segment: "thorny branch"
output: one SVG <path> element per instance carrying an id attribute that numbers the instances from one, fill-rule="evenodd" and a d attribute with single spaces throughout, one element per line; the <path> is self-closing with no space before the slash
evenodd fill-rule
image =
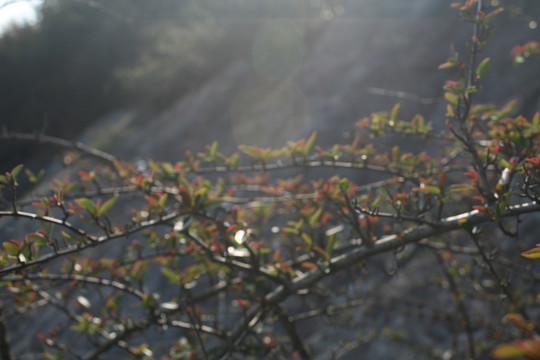
<path id="1" fill-rule="evenodd" d="M 303 360 L 312 357 L 296 326 L 298 320 L 332 313 L 344 308 L 361 304 L 360 300 L 337 306 L 320 307 L 291 317 L 286 306 L 288 299 L 301 293 L 307 294 L 320 282 L 379 254 L 394 252 L 408 244 L 420 243 L 433 250 L 446 275 L 465 326 L 469 356 L 477 358 L 469 310 L 460 295 L 460 290 L 440 252 L 481 257 L 502 292 L 528 320 L 527 309 L 517 304 L 511 291 L 494 266 L 495 261 L 526 272 L 525 267 L 489 257 L 473 229 L 479 224 L 500 222 L 502 218 L 540 211 L 533 166 L 525 168 L 521 195 L 531 201 L 520 203 L 497 203 L 501 195 L 489 181 L 492 172 L 498 176 L 502 167 L 480 153 L 488 147 L 476 138 L 469 118 L 473 107 L 471 88 L 477 84 L 477 55 L 488 32 L 481 18 L 484 2 L 477 0 L 473 18 L 473 36 L 468 65 L 461 64 L 460 80 L 465 80 L 465 90 L 453 108 L 458 129 L 448 126 L 457 144 L 436 162 L 427 163 L 421 154 L 410 166 L 411 156 L 387 152 L 375 159 L 356 155 L 356 142 L 349 146 L 351 161 L 347 161 L 337 144 L 332 152 L 309 152 L 307 146 L 298 152 L 292 148 L 306 145 L 303 140 L 267 159 L 265 150 L 251 155 L 246 151 L 251 165 L 210 160 L 211 165 L 199 166 L 199 161 L 177 165 L 149 163 L 150 170 L 121 163 L 116 157 L 74 142 L 42 134 L 0 133 L 0 141 L 37 142 L 79 152 L 111 167 L 121 184 L 108 188 L 94 180 L 95 191 L 66 194 L 54 204 L 63 212 L 64 218 L 49 215 L 49 204 L 41 215 L 21 210 L 32 202 L 15 202 L 15 183 L 9 183 L 10 199 L 0 217 L 28 219 L 55 226 L 80 238 L 62 246 L 47 244 L 49 251 L 35 257 L 17 257 L 17 241 L 5 246 L 4 256 L 5 266 L 0 269 L 0 280 L 13 292 L 22 292 L 12 300 L 25 306 L 24 292 L 15 285 L 23 283 L 41 298 L 32 304 L 51 304 L 77 324 L 82 318 L 38 284 L 74 283 L 93 288 L 102 287 L 135 300 L 142 309 L 142 317 L 137 320 L 126 319 L 120 334 L 112 334 L 104 328 L 97 329 L 99 337 L 87 337 L 94 348 L 82 355 L 70 348 L 50 340 L 53 346 L 81 359 L 97 359 L 115 346 L 122 348 L 135 358 L 153 356 L 151 352 L 131 345 L 130 340 L 152 326 L 181 330 L 186 337 L 190 356 L 225 359 L 235 352 L 243 350 L 250 339 L 256 337 L 258 346 L 265 345 L 257 333 L 258 324 L 273 322 L 277 317 L 295 350 Z M 211 201 L 221 205 L 201 206 L 198 201 L 219 185 L 210 183 L 188 190 L 188 178 L 211 174 L 226 174 L 267 173 L 291 169 L 302 171 L 314 168 L 358 170 L 379 174 L 384 179 L 332 195 L 332 182 L 297 191 L 303 184 L 290 182 L 269 192 L 264 183 L 220 184 L 232 192 Z M 110 195 L 138 194 L 161 206 L 161 210 L 136 218 L 120 229 L 94 215 L 89 221 L 98 228 L 95 232 L 74 225 L 62 202 L 82 196 L 97 199 Z M 104 269 L 90 267 L 91 275 L 68 273 L 53 274 L 46 266 L 51 260 L 64 257 L 72 259 L 82 251 L 122 238 L 127 238 L 142 236 L 149 250 L 132 250 L 137 256 L 119 257 L 118 267 L 103 277 Z M 463 152 L 468 152 L 479 178 L 469 190 L 479 192 L 489 207 L 466 212 L 459 205 L 452 209 L 443 192 L 447 187 L 436 183 L 436 175 L 470 170 L 470 166 L 457 165 Z M 149 259 L 161 269 L 178 292 L 168 304 L 159 293 L 150 294 L 147 288 L 153 279 L 141 279 L 125 270 L 130 266 Z M 251 301 L 243 300 L 241 312 L 231 314 L 229 321 L 199 312 L 197 305 L 217 299 L 221 303 L 240 298 L 243 291 Z M 281 228 L 264 229 L 270 217 L 281 218 L 286 212 L 305 215 L 298 222 L 292 220 L 287 239 L 294 244 L 275 244 Z M 475 248 L 433 241 L 434 237 L 462 229 L 470 232 Z M 328 208 L 342 217 L 337 221 L 351 225 L 334 244 L 325 230 L 336 225 L 336 220 L 321 214 Z M 386 191 L 385 208 L 374 205 L 359 206 L 355 197 L 378 190 Z M 237 240 L 234 232 L 251 226 L 258 227 L 258 241 Z M 363 216 L 381 219 L 383 231 L 372 236 L 371 227 L 360 222 Z M 179 218 L 189 216 L 197 218 L 197 226 L 176 227 Z M 9 358 L 4 322 L 0 320 L 0 342 L 6 343 L 1 356 Z M 411 202 L 412 211 L 408 212 L 392 186 Z M 439 209 L 432 207 L 435 201 L 420 205 L 421 200 L 431 195 L 439 201 Z M 413 98 L 408 94 L 397 92 L 390 94 L 427 103 L 430 99 Z M 287 211 L 272 213 L 274 204 L 287 207 Z M 432 135 L 433 139 L 450 141 L 449 135 Z M 247 251 L 248 255 L 233 255 L 235 247 Z M 323 239 L 312 239 L 308 232 L 314 236 L 320 227 Z M 187 290 L 189 286 L 199 286 L 195 295 Z M 241 211 L 250 212 L 243 218 L 238 215 Z M 174 345 L 184 351 L 182 341 Z M 524 155 L 517 158 L 521 163 L 526 159 Z M 313 204 L 319 208 L 312 214 Z M 453 210 L 461 214 L 450 216 Z"/>

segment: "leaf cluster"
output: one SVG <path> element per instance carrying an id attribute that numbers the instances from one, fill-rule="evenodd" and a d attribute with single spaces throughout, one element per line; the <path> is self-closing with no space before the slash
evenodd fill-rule
<path id="1" fill-rule="evenodd" d="M 481 89 L 481 79 L 491 60 L 475 61 L 491 33 L 491 22 L 501 9 L 485 12 L 478 0 L 452 5 L 474 26 L 474 34 L 467 63 L 454 51 L 440 69 L 455 68 L 457 79 L 445 82 L 446 129 L 439 133 L 420 115 L 404 120 L 398 103 L 390 111 L 375 113 L 356 122 L 353 140 L 325 148 L 317 143 L 317 132 L 276 149 L 242 145 L 233 154 L 223 154 L 216 141 L 197 154 L 188 151 L 178 163 L 147 161 L 143 167 L 73 145 L 73 149 L 94 158 L 95 162 L 81 159 L 71 164 L 74 169 L 62 180 L 53 180 L 47 193 L 26 200 L 17 197 L 18 177 L 26 175 L 32 183 L 42 176 L 20 165 L 0 176 L 2 218 L 28 221 L 30 231 L 17 238 L 4 240 L 0 254 L 0 284 L 9 322 L 43 309 L 62 315 L 63 323 L 38 329 L 44 358 L 97 358 L 110 355 L 145 359 L 224 358 L 239 356 L 259 358 L 309 358 L 313 355 L 298 325 L 305 319 L 327 317 L 369 301 L 363 311 L 380 306 L 383 289 L 367 295 L 361 289 L 362 276 L 378 265 L 376 255 L 390 256 L 399 268 L 416 259 L 419 250 L 431 253 L 440 273 L 421 280 L 424 288 L 447 292 L 457 311 L 447 317 L 430 299 L 424 305 L 465 339 L 455 350 L 472 358 L 538 355 L 537 327 L 532 318 L 538 301 L 533 289 L 539 278 L 525 263 L 538 257 L 538 250 L 519 232 L 520 220 L 540 210 L 540 113 L 529 119 L 512 113 L 513 102 L 500 107 L 473 102 L 473 95 Z M 380 150 L 371 141 L 397 139 L 437 143 L 437 151 L 413 152 L 396 145 Z M 342 170 L 376 174 L 377 181 L 367 182 L 338 175 Z M 401 342 L 409 339 L 398 330 L 385 327 L 376 333 Z M 495 347 L 514 335 L 517 327 L 527 339 Z M 315 179 L 306 169 L 324 169 L 328 175 Z M 501 312 L 513 327 L 498 326 Z M 296 171 L 292 178 L 279 176 L 282 170 Z M 48 137 L 40 141 L 63 144 L 60 139 Z M 504 243 L 509 254 L 501 254 L 497 248 Z M 510 272 L 519 279 L 513 283 L 506 280 Z M 398 304 L 400 310 L 408 308 L 405 299 Z"/>

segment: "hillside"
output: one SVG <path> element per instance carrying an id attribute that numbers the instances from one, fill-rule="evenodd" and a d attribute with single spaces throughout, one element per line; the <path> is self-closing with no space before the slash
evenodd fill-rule
<path id="1" fill-rule="evenodd" d="M 401 104 L 401 116 L 407 119 L 420 112 L 436 129 L 443 129 L 446 110 L 443 87 L 445 80 L 452 77 L 450 70 L 438 70 L 438 66 L 449 57 L 451 43 L 459 53 L 465 53 L 464 44 L 471 38 L 471 28 L 456 16 L 446 1 L 420 0 L 350 1 L 311 1 L 292 9 L 244 8 L 236 15 L 231 8 L 217 6 L 194 10 L 182 24 L 171 25 L 165 11 L 158 12 L 152 23 L 143 23 L 145 31 L 129 39 L 130 29 L 118 24 L 128 14 L 103 8 L 86 23 L 73 22 L 84 32 L 101 21 L 109 28 L 99 31 L 104 38 L 111 32 L 110 46 L 126 35 L 126 52 L 119 50 L 109 55 L 115 65 L 93 64 L 92 51 L 96 50 L 95 38 L 89 37 L 85 53 L 73 54 L 69 42 L 60 54 L 69 54 L 73 68 L 63 68 L 63 63 L 48 59 L 57 66 L 45 82 L 34 87 L 9 91 L 9 100 L 2 103 L 4 113 L 15 117 L 6 123 L 8 130 L 29 132 L 42 129 L 44 112 L 50 117 L 43 133 L 73 138 L 142 167 L 146 159 L 177 162 L 188 149 L 196 153 L 217 140 L 221 152 L 230 153 L 240 144 L 280 148 L 289 140 L 305 137 L 316 131 L 318 144 L 327 146 L 350 138 L 355 122 L 373 112 L 390 110 L 397 103 Z M 418 246 L 410 246 L 401 253 L 381 255 L 366 265 L 366 276 L 354 278 L 358 273 L 341 275 L 332 285 L 338 289 L 329 295 L 331 305 L 356 297 L 363 300 L 354 309 L 347 309 L 335 317 L 308 319 L 299 323 L 299 330 L 312 352 L 320 358 L 358 359 L 385 359 L 400 354 L 400 359 L 454 358 L 450 350 L 463 351 L 463 339 L 450 338 L 456 326 L 455 314 L 448 296 L 428 285 L 431 270 L 438 266 L 431 253 Z M 493 58 L 477 100 L 503 104 L 517 99 L 516 114 L 530 116 L 540 110 L 540 74 L 539 57 L 533 58 L 520 67 L 513 67 L 510 53 L 515 45 L 539 38 L 540 6 L 536 1 L 513 1 L 497 21 L 493 39 L 482 54 Z M 46 327 L 54 318 L 53 312 L 36 314 L 23 321 L 8 317 L 14 353 L 23 353 L 29 346 L 37 348 L 36 341 L 21 336 L 31 324 Z M 346 173 L 359 186 L 377 179 L 377 174 L 352 170 Z M 38 101 L 55 84 L 61 94 L 74 96 L 43 105 Z M 25 232 L 23 224 L 2 222 L 0 228 L 6 238 Z M 399 144 L 406 149 L 418 151 L 419 144 L 395 137 L 395 143 L 374 143 L 381 150 Z M 15 162 L 13 154 L 20 149 L 2 143 L 0 157 L 6 164 Z M 26 153 L 23 157 L 35 171 L 45 162 L 43 156 Z M 48 168 L 46 177 L 73 175 L 70 171 L 55 165 Z M 477 316 L 496 317 L 493 311 L 475 303 L 471 305 Z M 87 77 L 78 66 L 81 62 L 92 69 L 96 82 L 86 85 Z M 122 250 L 114 247 L 94 250 L 93 257 Z M 529 220 L 523 226 L 531 234 L 538 232 L 538 223 Z M 34 92 L 28 106 L 16 102 L 27 92 Z M 2 74 L 13 85 L 21 75 L 31 84 L 24 74 Z M 333 175 L 332 171 L 307 170 L 312 177 Z M 144 21 L 143 13 L 134 10 L 129 18 Z M 21 49 L 19 55 L 29 64 L 33 63 Z M 390 328 L 400 330 L 396 333 L 379 335 Z M 13 41 L 27 30 L 11 34 Z M 155 282 L 153 286 L 166 288 L 167 283 Z M 27 123 L 22 122 L 26 113 L 32 119 Z M 293 299 L 284 306 L 298 306 Z M 65 75 L 60 82 L 55 72 Z M 438 326 L 441 319 L 448 327 Z M 43 64 L 39 71 L 48 71 Z"/>

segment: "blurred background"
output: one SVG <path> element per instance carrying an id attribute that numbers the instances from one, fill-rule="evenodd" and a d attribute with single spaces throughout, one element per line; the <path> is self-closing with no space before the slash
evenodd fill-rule
<path id="1" fill-rule="evenodd" d="M 451 44 L 464 57 L 473 26 L 462 21 L 450 6 L 451 0 L 87 0 L 0 1 L 0 130 L 43 134 L 81 141 L 131 162 L 147 159 L 177 162 L 188 148 L 196 153 L 217 139 L 221 153 L 233 152 L 239 144 L 279 147 L 318 130 L 317 143 L 323 147 L 345 140 L 357 120 L 373 112 L 390 110 L 397 102 L 401 103 L 400 116 L 406 119 L 419 112 L 438 129 L 444 128 L 446 104 L 442 99 L 444 80 L 457 78 L 455 71 L 436 69 L 449 57 Z M 516 68 L 509 53 L 515 45 L 540 39 L 540 0 L 485 0 L 486 13 L 502 5 L 507 10 L 496 19 L 493 37 L 481 57 L 493 58 L 483 80 L 484 90 L 475 96 L 477 100 L 502 105 L 516 98 L 516 112 L 529 117 L 540 109 L 540 59 L 535 56 Z M 394 304 L 401 304 L 407 291 L 454 311 L 448 299 L 415 286 L 420 282 L 418 276 L 434 265 L 431 261 L 416 261 L 390 281 L 383 273 L 350 283 L 373 295 L 376 306 L 368 311 L 347 313 L 340 321 L 340 328 L 322 331 L 320 321 L 307 322 L 301 329 L 313 350 L 322 354 L 354 333 L 365 334 L 369 326 L 402 326 L 410 337 L 433 348 L 452 341 L 449 330 L 435 326 L 431 318 L 411 322 Z M 50 148 L 0 141 L 0 174 L 21 162 L 36 173 L 59 155 Z M 421 358 L 414 352 L 382 341 L 343 355 L 340 359 L 375 358 Z M 28 338 L 15 336 L 14 351 L 23 352 L 28 348 Z M 359 184 L 370 181 L 369 174 L 355 172 L 351 180 Z M 18 233 L 3 223 L 0 230 L 4 234 Z M 24 323 L 17 324 L 16 334 L 26 334 Z M 401 144 L 416 150 L 425 144 Z M 41 324 L 53 321 L 40 313 Z M 379 143 L 378 148 L 395 145 Z M 392 280 L 392 286 L 381 287 Z"/>
<path id="2" fill-rule="evenodd" d="M 304 137 L 317 130 L 322 144 L 340 141 L 356 120 L 375 111 L 388 110 L 397 102 L 401 103 L 404 117 L 420 112 L 437 127 L 443 125 L 445 104 L 440 101 L 444 80 L 457 76 L 450 70 L 441 71 L 436 68 L 449 56 L 451 43 L 462 54 L 471 35 L 471 25 L 461 21 L 447 0 L 293 0 L 289 1 L 247 0 L 59 0 L 31 1 L 9 0 L 0 3 L 0 123 L 6 131 L 33 132 L 80 140 L 129 160 L 149 157 L 158 160 L 178 160 L 187 148 L 197 151 L 217 139 L 223 151 L 235 149 L 238 143 L 281 147 L 289 140 Z M 484 1 L 487 9 L 505 5 L 507 11 L 497 20 L 494 37 L 483 56 L 494 56 L 479 99 L 501 103 L 517 97 L 520 112 L 529 115 L 537 111 L 540 88 L 540 69 L 537 58 L 515 69 L 509 54 L 514 45 L 538 38 L 540 3 L 535 0 Z M 23 161 L 31 167 L 40 167 L 55 155 L 35 146 L 0 143 L 0 171 L 6 171 Z"/>

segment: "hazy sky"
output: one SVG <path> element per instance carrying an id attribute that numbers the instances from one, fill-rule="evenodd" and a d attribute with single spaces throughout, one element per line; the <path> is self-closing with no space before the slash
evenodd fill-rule
<path id="1" fill-rule="evenodd" d="M 8 26 L 14 22 L 22 23 L 23 22 L 35 22 L 37 19 L 37 15 L 35 9 L 43 0 L 0 0 L 0 33 L 4 32 Z"/>

